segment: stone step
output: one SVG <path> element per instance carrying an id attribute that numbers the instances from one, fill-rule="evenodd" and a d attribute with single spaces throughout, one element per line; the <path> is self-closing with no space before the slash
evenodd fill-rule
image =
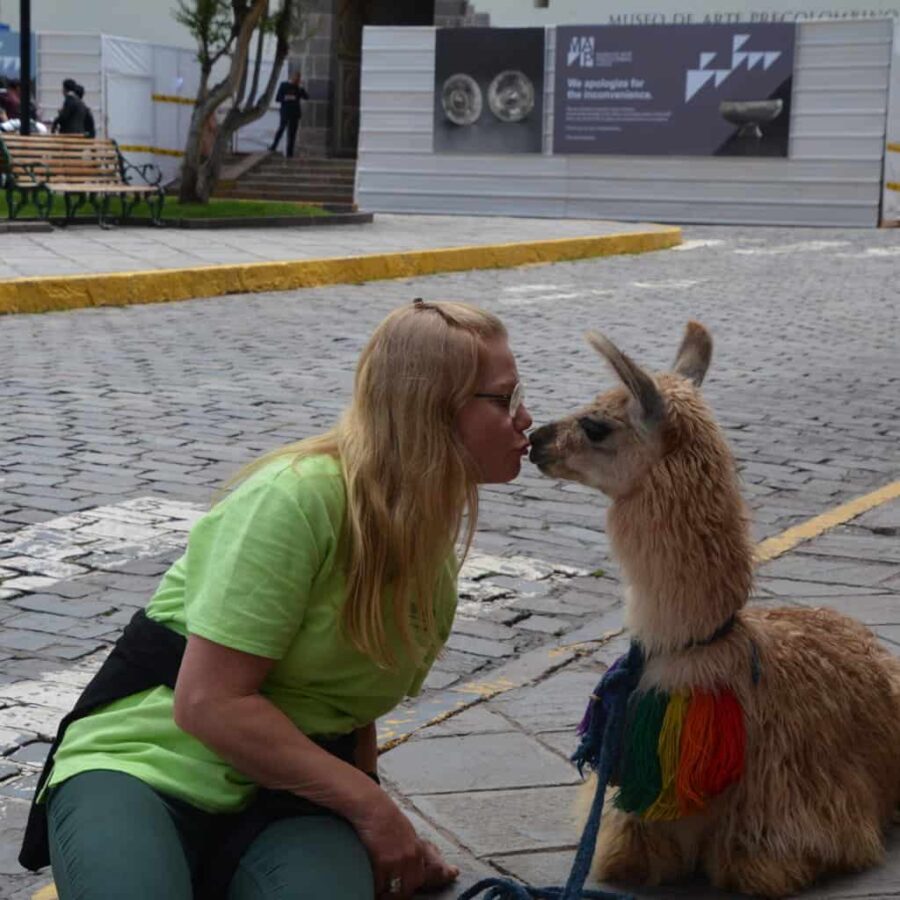
<path id="1" fill-rule="evenodd" d="M 263 190 L 236 187 L 234 188 L 223 188 L 216 191 L 216 196 L 221 198 L 242 199 L 277 200 L 317 203 L 353 204 L 353 194 L 345 192 L 335 192 L 311 189 L 306 191 L 284 191 L 267 189 Z"/>
<path id="2" fill-rule="evenodd" d="M 267 167 L 274 167 L 287 169 L 298 168 L 337 171 L 355 171 L 356 165 L 356 160 L 339 160 L 304 157 L 297 157 L 286 159 L 277 155 L 272 155 L 267 158 L 263 165 Z"/>
<path id="3" fill-rule="evenodd" d="M 261 175 L 256 177 L 245 177 L 236 182 L 244 187 L 261 188 L 282 189 L 320 187 L 324 189 L 351 192 L 355 189 L 353 180 L 329 180 L 317 178 L 288 178 L 267 177 Z"/>

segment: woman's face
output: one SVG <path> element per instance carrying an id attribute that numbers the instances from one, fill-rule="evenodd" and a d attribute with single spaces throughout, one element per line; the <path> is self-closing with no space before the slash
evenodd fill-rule
<path id="1" fill-rule="evenodd" d="M 519 473 L 522 457 L 527 453 L 529 442 L 525 433 L 532 424 L 532 419 L 523 402 L 512 418 L 509 413 L 509 402 L 505 399 L 472 396 L 457 414 L 456 426 L 458 435 L 477 467 L 479 483 L 503 483 L 514 479 Z M 483 342 L 480 379 L 475 394 L 511 395 L 519 379 L 515 360 L 504 336 Z"/>

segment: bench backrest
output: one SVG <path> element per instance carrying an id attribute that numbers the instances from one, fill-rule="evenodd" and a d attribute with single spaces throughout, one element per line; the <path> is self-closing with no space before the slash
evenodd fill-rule
<path id="1" fill-rule="evenodd" d="M 107 139 L 95 139 L 74 135 L 31 135 L 27 136 L 0 133 L 0 139 L 5 147 L 7 159 L 3 160 L 5 169 L 18 180 L 31 181 L 26 165 L 39 162 L 49 169 L 49 182 L 84 183 L 108 182 L 122 183 L 117 149 L 114 141 Z M 37 166 L 35 173 L 39 180 L 45 180 L 44 170 Z"/>

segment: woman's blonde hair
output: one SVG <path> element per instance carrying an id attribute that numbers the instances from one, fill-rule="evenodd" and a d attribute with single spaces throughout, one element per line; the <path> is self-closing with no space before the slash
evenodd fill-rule
<path id="1" fill-rule="evenodd" d="M 311 455 L 328 454 L 340 461 L 346 482 L 347 596 L 342 623 L 351 644 L 387 668 L 395 663 L 386 625 L 383 597 L 387 586 L 392 590 L 393 618 L 401 638 L 411 654 L 421 654 L 422 650 L 411 625 L 429 646 L 438 638 L 433 601 L 440 577 L 465 524 L 462 557 L 468 551 L 475 531 L 478 511 L 477 473 L 455 430 L 456 415 L 478 388 L 484 341 L 506 337 L 505 327 L 495 315 L 465 303 L 416 301 L 392 312 L 377 328 L 359 358 L 351 403 L 336 426 L 322 434 L 282 447 L 245 468 L 234 481 L 242 480 L 274 459 L 289 456 L 295 463 Z"/>

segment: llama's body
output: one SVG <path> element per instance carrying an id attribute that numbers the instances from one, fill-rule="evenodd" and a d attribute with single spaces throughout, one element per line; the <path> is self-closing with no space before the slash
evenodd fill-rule
<path id="1" fill-rule="evenodd" d="M 668 822 L 645 822 L 608 804 L 593 867 L 597 879 L 657 884 L 703 870 L 717 887 L 773 897 L 792 894 L 826 872 L 861 869 L 876 864 L 883 858 L 883 834 L 900 799 L 900 665 L 863 626 L 827 609 L 749 609 L 740 613 L 733 633 L 712 645 L 649 660 L 639 690 L 656 687 L 669 692 L 701 686 L 733 689 L 744 709 L 747 740 L 744 772 L 741 781 L 710 804 L 709 813 Z M 751 679 L 752 641 L 759 659 L 760 681 Z"/>
<path id="2" fill-rule="evenodd" d="M 900 803 L 900 665 L 863 625 L 829 610 L 801 608 L 745 608 L 752 582 L 752 547 L 732 456 L 715 421 L 689 378 L 699 385 L 709 359 L 708 335 L 698 326 L 691 326 L 673 375 L 649 377 L 605 341 L 597 344 L 629 387 L 600 396 L 594 405 L 533 435 L 533 457 L 545 471 L 594 485 L 614 497 L 607 528 L 628 585 L 626 620 L 631 636 L 643 645 L 647 659 L 638 692 L 657 690 L 670 695 L 693 691 L 732 692 L 742 708 L 745 736 L 743 773 L 737 782 L 709 801 L 704 811 L 668 821 L 651 821 L 607 804 L 594 861 L 594 874 L 601 880 L 658 885 L 703 870 L 717 887 L 777 898 L 797 892 L 825 873 L 865 868 L 882 860 L 884 831 Z"/>

